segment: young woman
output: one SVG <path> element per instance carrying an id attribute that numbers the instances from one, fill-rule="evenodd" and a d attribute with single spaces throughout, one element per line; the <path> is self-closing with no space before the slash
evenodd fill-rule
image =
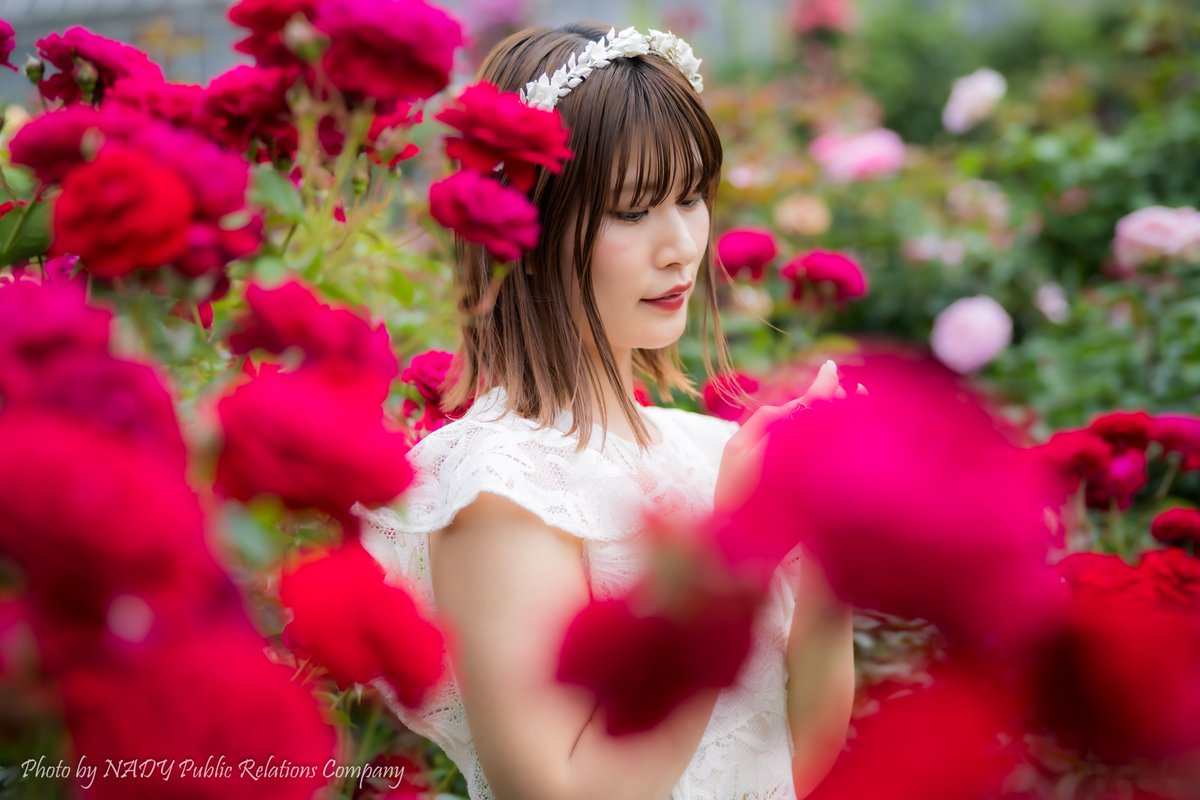
<path id="1" fill-rule="evenodd" d="M 576 24 L 520 31 L 496 46 L 478 76 L 543 107 L 554 103 L 570 129 L 573 157 L 558 175 L 542 172 L 530 194 L 543 224 L 540 244 L 495 287 L 483 249 L 459 242 L 456 277 L 463 315 L 460 375 L 443 402 L 447 410 L 475 397 L 468 414 L 425 437 L 409 454 L 419 477 L 398 510 L 364 511 L 366 545 L 394 578 L 404 581 L 437 611 L 448 632 L 451 670 L 422 709 L 396 709 L 407 726 L 438 743 L 464 772 L 472 799 L 694 798 L 770 800 L 803 796 L 826 769 L 842 744 L 854 690 L 849 617 L 796 557 L 784 562 L 756 627 L 752 652 L 735 686 L 692 699 L 650 732 L 612 739 L 588 693 L 554 681 L 556 658 L 566 624 L 593 597 L 611 596 L 630 586 L 638 574 L 639 507 L 650 504 L 662 512 L 700 515 L 736 498 L 753 479 L 765 425 L 795 406 L 763 407 L 743 426 L 677 409 L 638 406 L 632 393 L 636 374 L 667 396 L 672 389 L 696 396 L 676 350 L 692 305 L 699 307 L 706 370 L 713 372 L 707 324 L 711 313 L 720 371 L 730 370 L 716 310 L 710 219 L 722 162 L 721 142 L 698 96 L 699 78 L 690 48 L 673 37 Z M 561 69 L 572 55 L 594 65 L 564 91 L 528 84 Z M 828 364 L 806 397 L 834 394 L 837 372 Z"/>

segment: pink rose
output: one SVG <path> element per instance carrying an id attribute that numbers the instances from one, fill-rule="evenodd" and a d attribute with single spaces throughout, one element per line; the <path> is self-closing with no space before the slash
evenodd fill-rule
<path id="1" fill-rule="evenodd" d="M 394 689 L 401 703 L 415 708 L 442 674 L 444 661 L 442 633 L 422 616 L 408 592 L 386 583 L 383 569 L 355 540 L 332 552 L 316 553 L 284 572 L 280 582 L 280 601 L 294 615 L 283 634 L 298 650 L 310 655 L 343 687 L 381 677 Z"/>
<path id="2" fill-rule="evenodd" d="M 431 97 L 448 85 L 455 51 L 464 41 L 460 24 L 445 12 L 420 0 L 319 0 L 313 26 L 329 37 L 330 41 L 321 61 L 327 76 L 338 89 L 353 98 L 368 98 L 384 109 L 398 102 L 410 102 Z"/>
<path id="3" fill-rule="evenodd" d="M 129 45 L 103 37 L 79 26 L 73 26 L 61 34 L 53 33 L 35 42 L 41 57 L 60 71 L 40 81 L 38 87 L 42 95 L 49 100 L 61 99 L 66 104 L 76 103 L 83 99 L 82 82 L 91 83 L 90 95 L 93 102 L 100 103 L 107 89 L 119 79 L 127 77 L 163 81 L 162 71 L 146 54 Z M 81 81 L 85 68 L 92 73 L 85 81 Z"/>
<path id="4" fill-rule="evenodd" d="M 866 295 L 868 288 L 867 279 L 860 265 L 844 253 L 816 250 L 797 257 L 781 268 L 781 276 L 793 282 L 792 299 L 797 302 L 803 299 L 806 285 L 817 288 L 829 286 L 836 303 L 841 306 L 848 300 L 861 298 Z"/>
<path id="5" fill-rule="evenodd" d="M 1121 511 L 1132 507 L 1135 495 L 1148 483 L 1147 460 L 1143 450 L 1127 449 L 1114 455 L 1107 465 L 1105 471 L 1099 474 L 1088 476 L 1086 487 L 1086 502 L 1089 507 L 1108 511 L 1114 504 Z"/>
<path id="6" fill-rule="evenodd" d="M 514 187 L 522 191 L 529 191 L 533 186 L 539 165 L 552 173 L 560 173 L 564 161 L 572 157 L 572 152 L 567 146 L 569 132 L 565 127 L 557 110 L 545 111 L 525 105 L 515 93 L 501 92 L 492 84 L 482 82 L 465 88 L 456 101 L 456 105 L 448 107 L 437 115 L 437 119 L 461 131 L 461 136 L 446 138 L 447 156 L 460 160 L 465 167 L 487 174 L 500 163 Z"/>
<path id="7" fill-rule="evenodd" d="M 991 69 L 983 68 L 959 78 L 952 85 L 951 93 L 943 110 L 942 119 L 944 126 L 949 133 L 960 134 L 973 127 L 990 115 L 999 101 L 1006 94 L 1007 84 L 1003 75 Z"/>
<path id="8" fill-rule="evenodd" d="M 822 168 L 827 178 L 836 183 L 842 183 L 891 175 L 900 169 L 906 160 L 904 144 L 899 135 L 890 130 L 881 128 L 854 135 L 824 134 L 809 144 L 809 153 Z"/>
<path id="9" fill-rule="evenodd" d="M 1153 419 L 1144 411 L 1115 411 L 1097 416 L 1089 425 L 1087 430 L 1110 444 L 1115 452 L 1121 452 L 1128 449 L 1144 450 L 1147 446 Z"/>
<path id="10" fill-rule="evenodd" d="M 725 274 L 734 279 L 743 272 L 748 272 L 750 280 L 757 281 L 763 278 L 766 265 L 777 256 L 778 248 L 775 238 L 768 229 L 747 228 L 728 231 L 719 238 L 717 245 L 717 254 L 720 265 L 724 267 Z"/>
<path id="11" fill-rule="evenodd" d="M 461 170 L 450 177 L 431 185 L 429 192 L 431 214 L 436 221 L 471 242 L 482 244 L 498 261 L 518 261 L 523 252 L 530 250 L 537 245 L 540 229 L 537 210 L 519 190 L 504 186 L 496 181 L 469 170 Z"/>
<path id="12" fill-rule="evenodd" d="M 1152 206 L 1128 214 L 1117 222 L 1113 249 L 1118 265 L 1128 270 L 1147 264 L 1167 260 L 1194 261 L 1200 258 L 1200 212 L 1191 207 L 1175 208 Z"/>
<path id="13" fill-rule="evenodd" d="M 961 374 L 974 373 L 992 360 L 1008 346 L 1012 337 L 1012 319 L 1001 305 L 989 296 L 979 295 L 958 300 L 939 313 L 934 322 L 930 340 L 932 350 L 940 361 Z"/>

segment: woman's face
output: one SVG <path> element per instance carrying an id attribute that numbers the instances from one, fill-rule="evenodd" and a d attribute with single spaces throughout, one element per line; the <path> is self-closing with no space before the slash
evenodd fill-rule
<path id="1" fill-rule="evenodd" d="M 596 305 L 612 349 L 659 349 L 677 342 L 685 330 L 687 304 L 693 292 L 697 273 L 708 243 L 710 218 L 703 193 L 686 194 L 682 185 L 676 185 L 659 206 L 632 206 L 633 176 L 629 174 L 617 205 L 605 214 L 596 240 L 590 267 Z M 594 349 L 573 270 L 567 266 L 572 284 L 571 313 L 587 344 Z M 678 291 L 683 287 L 680 303 L 656 304 L 648 301 Z M 570 265 L 573 232 L 568 231 L 561 253 L 564 265 Z"/>

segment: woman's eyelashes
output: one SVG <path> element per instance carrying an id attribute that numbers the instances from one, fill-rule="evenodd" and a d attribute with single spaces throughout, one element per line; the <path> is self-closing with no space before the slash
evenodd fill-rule
<path id="1" fill-rule="evenodd" d="M 618 210 L 611 212 L 613 217 L 618 220 L 624 222 L 635 223 L 645 218 L 648 214 L 650 210 L 628 210 L 626 211 Z M 677 204 L 687 209 L 693 209 L 702 206 L 707 198 L 702 194 L 696 194 L 678 200 Z"/>

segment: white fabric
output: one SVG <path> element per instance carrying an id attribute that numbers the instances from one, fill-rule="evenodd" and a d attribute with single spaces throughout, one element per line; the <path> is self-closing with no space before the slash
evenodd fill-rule
<path id="1" fill-rule="evenodd" d="M 675 408 L 647 407 L 644 417 L 662 433 L 662 441 L 642 454 L 633 442 L 596 428 L 586 450 L 575 454 L 576 439 L 565 434 L 570 425 L 569 411 L 550 428 L 538 430 L 535 422 L 505 411 L 505 392 L 498 388 L 478 398 L 465 416 L 424 437 L 408 454 L 418 477 L 402 498 L 402 510 L 354 508 L 364 521 L 362 541 L 395 582 L 404 583 L 431 611 L 435 609 L 429 558 L 429 536 L 443 529 L 483 491 L 499 494 L 536 513 L 547 523 L 583 540 L 584 565 L 593 596 L 608 597 L 630 586 L 638 575 L 639 505 L 650 504 L 662 512 L 709 513 L 723 447 L 737 424 Z M 674 800 L 791 800 L 796 797 L 791 778 L 792 745 L 787 725 L 785 649 L 794 606 L 798 563 L 792 557 L 777 570 L 770 597 L 757 620 L 751 653 L 736 683 L 721 692 L 700 745 L 670 797 Z M 445 676 L 420 709 L 409 710 L 393 702 L 392 707 L 407 727 L 437 743 L 465 774 L 472 800 L 493 800 L 470 736 L 453 669 L 448 662 Z"/>

